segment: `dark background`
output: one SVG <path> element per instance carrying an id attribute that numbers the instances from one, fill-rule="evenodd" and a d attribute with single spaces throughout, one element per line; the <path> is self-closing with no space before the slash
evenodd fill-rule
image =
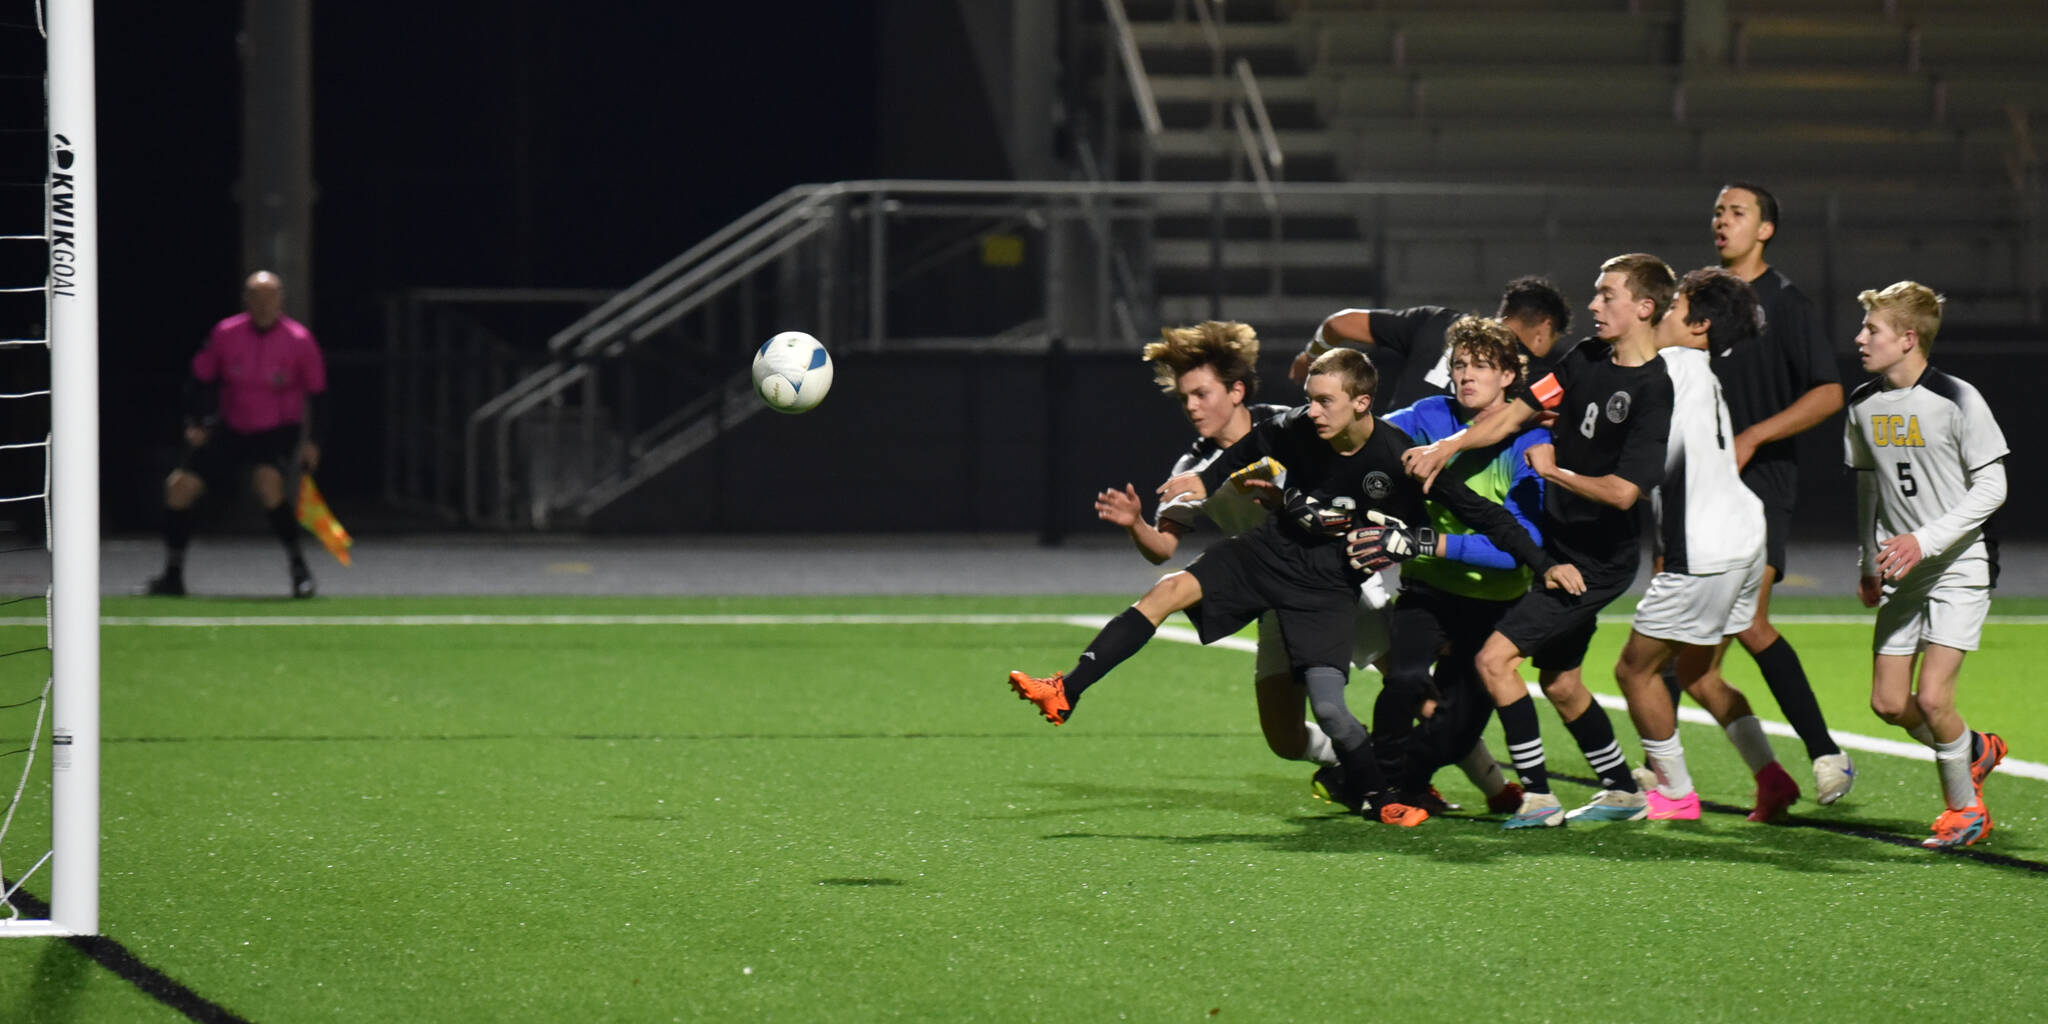
<path id="1" fill-rule="evenodd" d="M 315 235 L 312 327 L 329 355 L 334 423 L 321 480 L 332 498 L 375 496 L 384 295 L 409 286 L 621 288 L 728 221 L 794 184 L 897 174 L 992 176 L 1003 170 L 969 131 L 955 148 L 913 143 L 927 134 L 905 123 L 987 120 L 977 86 L 929 89 L 934 75 L 974 83 L 950 0 L 815 3 L 546 5 L 521 0 L 394 5 L 326 1 L 314 7 Z M 101 6 L 98 24 L 103 243 L 102 394 L 107 527 L 115 532 L 154 529 L 161 477 L 175 459 L 180 387 L 189 359 L 214 321 L 239 311 L 240 263 L 236 185 L 240 140 L 239 4 Z M 923 54 L 914 61 L 889 60 L 880 43 L 885 20 L 897 34 L 896 50 Z M 927 47 L 904 33 L 949 41 Z"/>

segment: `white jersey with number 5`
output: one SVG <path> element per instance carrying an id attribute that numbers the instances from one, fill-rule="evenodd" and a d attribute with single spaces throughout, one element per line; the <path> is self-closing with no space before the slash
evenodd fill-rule
<path id="1" fill-rule="evenodd" d="M 1970 384 L 1929 366 L 1910 388 L 1886 389 L 1880 377 L 1857 388 L 1847 404 L 1846 461 L 1854 469 L 1874 472 L 1877 485 L 1876 538 L 1858 538 L 1867 547 L 1886 538 L 1916 531 L 1959 505 L 1969 488 L 1970 474 L 2003 458 L 2009 451 L 2004 435 L 1980 393 Z M 1980 524 L 1936 556 L 1942 561 L 1987 557 Z"/>

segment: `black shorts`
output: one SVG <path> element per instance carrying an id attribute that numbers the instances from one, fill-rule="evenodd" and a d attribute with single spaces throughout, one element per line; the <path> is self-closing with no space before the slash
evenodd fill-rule
<path id="1" fill-rule="evenodd" d="M 1445 659 L 1461 660 L 1468 665 L 1494 630 L 1498 621 L 1515 602 L 1475 599 L 1419 584 L 1404 584 L 1387 622 L 1391 640 L 1387 669 L 1387 684 L 1439 698 L 1430 668 Z M 1447 646 L 1449 653 L 1440 657 Z"/>
<path id="2" fill-rule="evenodd" d="M 1306 667 L 1329 666 L 1349 670 L 1359 593 L 1344 573 L 1331 571 L 1342 559 L 1341 551 L 1281 550 L 1255 532 L 1233 536 L 1212 546 L 1186 568 L 1202 587 L 1202 600 L 1185 611 L 1205 645 L 1235 633 L 1270 609 L 1275 613 L 1285 640 L 1290 666 L 1297 678 Z"/>
<path id="3" fill-rule="evenodd" d="M 1495 630 L 1507 638 L 1541 670 L 1565 671 L 1580 666 L 1596 627 L 1599 612 L 1629 589 L 1634 580 L 1616 575 L 1605 580 L 1587 579 L 1587 592 L 1575 596 L 1559 589 L 1535 588 L 1519 600 L 1499 621 Z"/>
<path id="4" fill-rule="evenodd" d="M 1787 564 L 1787 543 L 1796 504 L 1797 481 L 1794 469 L 1788 465 L 1752 463 L 1742 474 L 1742 481 L 1762 501 L 1766 522 L 1766 562 L 1772 573 L 1772 583 L 1782 582 Z"/>
<path id="5" fill-rule="evenodd" d="M 294 424 L 243 435 L 223 426 L 212 428 L 205 443 L 187 451 L 180 468 L 192 473 L 211 486 L 221 486 L 234 479 L 234 475 L 259 465 L 270 465 L 289 476 L 295 463 L 302 436 L 301 426 Z"/>

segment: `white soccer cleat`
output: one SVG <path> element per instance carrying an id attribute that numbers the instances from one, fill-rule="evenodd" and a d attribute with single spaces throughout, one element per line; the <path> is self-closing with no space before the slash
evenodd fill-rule
<path id="1" fill-rule="evenodd" d="M 1567 813 L 1566 817 L 1569 822 L 1635 821 L 1646 819 L 1650 811 L 1647 799 L 1642 792 L 1626 792 L 1609 789 L 1601 792 L 1586 804 Z"/>
<path id="2" fill-rule="evenodd" d="M 1853 762 L 1847 753 L 1839 753 L 1816 758 L 1813 763 L 1817 802 L 1822 805 L 1831 805 L 1850 792 L 1855 782 L 1856 770 Z"/>

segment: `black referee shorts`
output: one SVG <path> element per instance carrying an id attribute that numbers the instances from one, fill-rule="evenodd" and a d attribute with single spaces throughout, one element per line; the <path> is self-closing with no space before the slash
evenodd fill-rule
<path id="1" fill-rule="evenodd" d="M 1797 486 L 1795 471 L 1789 466 L 1752 463 L 1742 474 L 1743 483 L 1762 501 L 1766 522 L 1766 562 L 1772 573 L 1772 583 L 1781 582 L 1787 567 L 1787 544 L 1796 504 Z"/>
<path id="2" fill-rule="evenodd" d="M 294 424 L 243 435 L 222 425 L 212 428 L 204 444 L 188 449 L 180 467 L 212 486 L 231 480 L 234 474 L 261 465 L 270 465 L 289 475 L 301 440 L 301 426 Z"/>
<path id="3" fill-rule="evenodd" d="M 1627 590 L 1633 582 L 1633 574 L 1601 580 L 1587 579 L 1587 592 L 1574 596 L 1560 589 L 1535 588 L 1516 602 L 1500 620 L 1495 630 L 1514 643 L 1517 649 L 1530 658 L 1539 670 L 1565 671 L 1580 666 L 1597 624 L 1598 613 Z"/>
<path id="4" fill-rule="evenodd" d="M 1202 600 L 1185 611 L 1204 645 L 1233 634 L 1270 609 L 1277 615 L 1292 670 L 1298 678 L 1305 667 L 1330 666 L 1348 670 L 1352 653 L 1354 626 L 1359 600 L 1357 588 L 1340 576 L 1317 572 L 1304 560 L 1273 558 L 1267 549 L 1243 533 L 1211 546 L 1186 569 L 1202 587 Z"/>

